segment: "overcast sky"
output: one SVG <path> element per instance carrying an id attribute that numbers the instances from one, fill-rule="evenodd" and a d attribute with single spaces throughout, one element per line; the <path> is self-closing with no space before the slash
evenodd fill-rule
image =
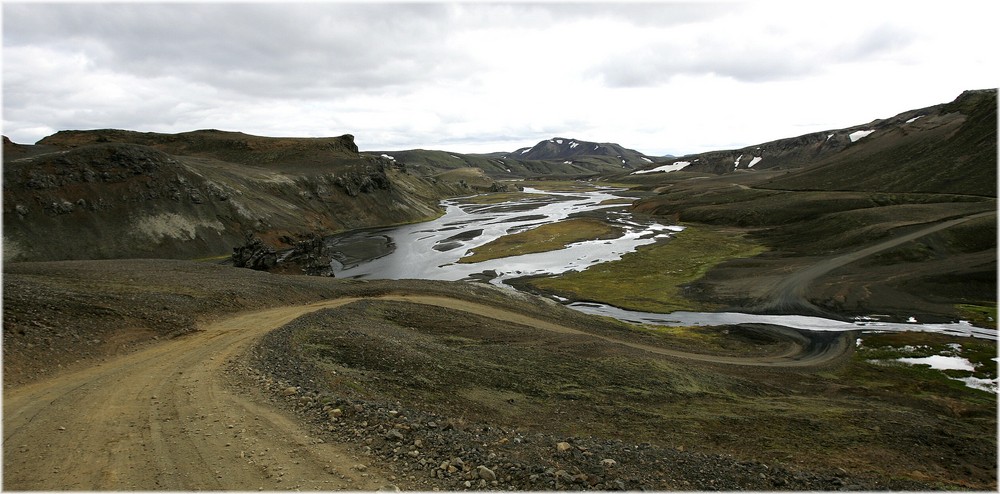
<path id="1" fill-rule="evenodd" d="M 443 149 L 458 152 L 511 151 L 554 136 L 620 144 L 651 155 L 682 154 L 740 147 L 785 137 L 860 124 L 913 109 L 951 101 L 964 90 L 999 86 L 996 1 L 836 2 L 459 3 L 69 3 L 3 2 L 3 133 L 19 143 L 32 143 L 59 130 L 109 128 L 171 133 L 210 128 L 270 136 L 333 136 L 351 133 L 361 150 Z"/>

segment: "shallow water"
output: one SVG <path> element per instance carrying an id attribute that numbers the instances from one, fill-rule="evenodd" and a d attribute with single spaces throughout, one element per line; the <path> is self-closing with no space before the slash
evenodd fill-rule
<path id="1" fill-rule="evenodd" d="M 997 330 L 976 327 L 966 321 L 951 323 L 927 324 L 886 322 L 869 319 L 854 321 L 843 321 L 803 315 L 771 315 L 730 312 L 689 312 L 681 311 L 664 314 L 624 310 L 616 307 L 602 304 L 577 302 L 568 305 L 574 309 L 593 314 L 607 316 L 628 322 L 674 326 L 708 326 L 742 324 L 768 324 L 812 331 L 903 331 L 935 332 L 963 336 L 996 339 Z"/>
<path id="2" fill-rule="evenodd" d="M 622 205 L 600 205 L 603 201 L 617 198 L 610 189 L 587 192 L 557 193 L 525 188 L 525 192 L 538 194 L 534 197 L 492 205 L 461 204 L 459 200 L 445 201 L 446 213 L 436 220 L 393 228 L 351 232 L 328 238 L 326 243 L 335 253 L 334 271 L 337 277 L 350 278 L 460 280 L 484 280 L 506 287 L 504 280 L 530 275 L 557 274 L 572 270 L 583 270 L 595 264 L 616 260 L 639 247 L 669 236 L 684 228 L 676 226 L 635 220 L 630 214 L 620 211 Z M 602 304 L 574 303 L 567 306 L 581 311 L 639 323 L 669 325 L 769 324 L 814 331 L 926 331 L 974 337 L 997 339 L 997 330 L 974 327 L 966 321 L 942 324 L 927 324 L 882 322 L 871 319 L 850 322 L 803 315 L 767 315 L 726 312 L 712 313 L 678 312 L 663 314 L 630 311 Z M 469 264 L 456 263 L 473 249 L 504 235 L 563 220 L 574 214 L 605 209 L 609 219 L 624 229 L 624 235 L 618 239 L 579 242 L 561 250 L 510 257 Z"/>
<path id="3" fill-rule="evenodd" d="M 652 243 L 681 229 L 680 227 L 635 221 L 628 213 L 609 211 L 608 216 L 626 232 L 619 239 L 578 242 L 560 250 L 503 258 L 471 264 L 456 263 L 471 250 L 504 235 L 521 231 L 543 224 L 561 221 L 576 213 L 615 208 L 621 205 L 600 205 L 603 200 L 617 198 L 606 191 L 582 193 L 545 193 L 527 187 L 524 192 L 537 193 L 537 197 L 493 205 L 461 204 L 457 201 L 445 201 L 446 215 L 433 221 L 383 230 L 373 230 L 359 236 L 355 233 L 351 241 L 363 241 L 367 238 L 389 238 L 395 249 L 375 259 L 347 262 L 337 259 L 343 265 L 334 271 L 337 277 L 352 278 L 461 280 L 466 279 L 488 279 L 498 284 L 507 279 L 532 274 L 557 274 L 572 270 L 581 270 L 594 264 L 620 259 L 623 254 L 634 251 L 638 246 Z M 342 241 L 339 235 L 331 241 Z"/>

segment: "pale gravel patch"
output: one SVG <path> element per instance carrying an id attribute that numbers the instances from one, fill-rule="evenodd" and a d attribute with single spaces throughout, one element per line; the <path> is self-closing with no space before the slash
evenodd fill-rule
<path id="1" fill-rule="evenodd" d="M 226 227 L 217 220 L 210 221 L 190 218 L 174 213 L 162 213 L 158 215 L 141 218 L 134 223 L 134 232 L 156 242 L 160 242 L 168 238 L 184 240 L 193 240 L 196 236 L 198 226 L 223 231 Z"/>

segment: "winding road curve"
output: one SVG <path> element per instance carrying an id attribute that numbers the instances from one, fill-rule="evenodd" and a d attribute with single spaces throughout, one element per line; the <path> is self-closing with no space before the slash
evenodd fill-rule
<path id="1" fill-rule="evenodd" d="M 341 298 L 308 305 L 282 307 L 236 315 L 205 326 L 203 330 L 89 367 L 4 392 L 3 413 L 3 488 L 7 490 L 374 490 L 391 485 L 391 473 L 352 454 L 345 446 L 326 443 L 309 435 L 296 419 L 265 404 L 263 397 L 237 391 L 226 383 L 225 365 L 248 349 L 254 340 L 302 315 L 355 302 L 358 298 Z M 455 298 L 396 294 L 379 298 L 442 307 L 553 332 L 587 336 L 665 356 L 728 364 L 764 366 L 814 366 L 840 359 L 851 347 L 847 333 L 819 343 L 803 338 L 791 340 L 783 353 L 765 357 L 745 358 L 694 354 L 597 335 L 510 311 Z M 996 214 L 987 212 L 949 220 L 851 253 L 828 258 L 783 279 L 769 295 L 770 308 L 808 307 L 804 289 L 817 278 L 841 266 L 969 220 Z"/>
<path id="2" fill-rule="evenodd" d="M 8 490 L 375 490 L 392 484 L 390 474 L 376 465 L 357 466 L 368 462 L 341 446 L 310 437 L 294 418 L 265 404 L 262 397 L 240 392 L 226 383 L 225 364 L 243 353 L 261 336 L 308 312 L 350 304 L 359 298 L 341 298 L 308 305 L 283 307 L 236 315 L 205 326 L 202 330 L 77 371 L 3 392 L 3 489 Z M 777 366 L 817 365 L 842 356 L 849 346 L 844 338 L 817 350 L 804 342 L 791 343 L 784 354 L 752 359 L 697 355 L 598 336 L 514 312 L 458 299 L 412 295 L 388 295 L 380 298 L 439 306 L 560 333 L 583 334 L 659 354 L 722 363 Z"/>
<path id="3" fill-rule="evenodd" d="M 987 211 L 940 222 L 908 234 L 886 240 L 859 250 L 821 260 L 810 266 L 795 272 L 784 278 L 764 298 L 765 302 L 761 305 L 764 310 L 794 313 L 810 312 L 823 313 L 824 311 L 809 303 L 805 296 L 805 290 L 813 281 L 835 269 L 875 254 L 968 221 L 997 214 L 996 211 Z"/>

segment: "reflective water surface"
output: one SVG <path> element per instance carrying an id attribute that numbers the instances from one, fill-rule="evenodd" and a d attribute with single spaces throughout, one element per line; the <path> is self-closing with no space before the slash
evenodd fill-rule
<path id="1" fill-rule="evenodd" d="M 525 192 L 536 194 L 530 198 L 495 204 L 464 204 L 457 200 L 445 201 L 446 213 L 437 220 L 392 228 L 355 231 L 327 238 L 327 245 L 335 252 L 334 271 L 339 278 L 462 280 L 481 280 L 504 286 L 504 280 L 529 275 L 557 274 L 572 270 L 583 270 L 595 264 L 616 260 L 640 246 L 653 243 L 683 229 L 678 226 L 638 221 L 615 205 L 601 204 L 605 201 L 620 198 L 609 189 L 586 192 L 546 192 L 526 187 Z M 570 303 L 569 307 L 585 312 L 614 317 L 626 321 L 650 324 L 677 325 L 770 324 L 815 331 L 881 330 L 886 331 L 928 331 L 984 338 L 997 338 L 997 330 L 974 327 L 966 321 L 944 324 L 925 324 L 884 322 L 868 319 L 850 322 L 803 315 L 765 315 L 728 312 L 710 313 L 680 312 L 661 314 L 630 311 L 606 305 L 587 303 Z M 457 262 L 471 250 L 504 235 L 563 220 L 574 214 L 605 210 L 608 219 L 625 229 L 623 236 L 617 239 L 579 242 L 560 250 L 498 259 L 463 265 Z"/>
<path id="2" fill-rule="evenodd" d="M 652 243 L 681 229 L 680 227 L 635 221 L 628 213 L 608 211 L 609 218 L 626 232 L 619 239 L 578 242 L 560 250 L 498 259 L 471 264 L 456 263 L 471 250 L 504 235 L 521 231 L 543 224 L 564 220 L 573 214 L 616 207 L 600 203 L 617 197 L 606 191 L 578 193 L 555 193 L 526 188 L 524 192 L 535 193 L 537 197 L 491 205 L 460 204 L 456 201 L 445 201 L 446 214 L 434 221 L 388 229 L 349 233 L 354 241 L 389 242 L 393 247 L 384 249 L 377 258 L 369 260 L 341 257 L 334 271 L 337 277 L 353 278 L 460 280 L 467 279 L 488 279 L 497 284 L 510 278 L 533 274 L 557 274 L 572 270 L 582 270 L 594 264 L 619 259 L 639 246 Z M 343 242 L 341 236 L 331 238 L 332 242 Z"/>

